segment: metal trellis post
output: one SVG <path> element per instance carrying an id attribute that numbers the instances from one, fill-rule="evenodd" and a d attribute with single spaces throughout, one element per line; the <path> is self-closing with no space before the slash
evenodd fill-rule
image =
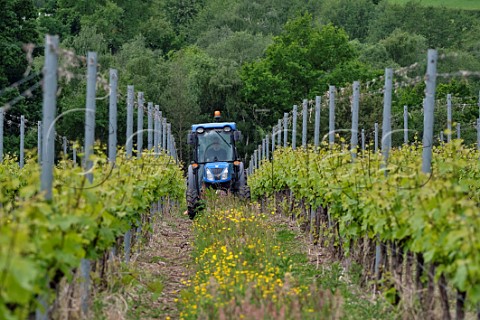
<path id="1" fill-rule="evenodd" d="M 161 120 L 160 116 L 159 115 L 159 106 L 157 105 L 155 105 L 154 112 L 154 123 L 153 142 L 153 146 L 155 157 L 158 157 L 159 149 L 159 124 Z"/>
<path id="2" fill-rule="evenodd" d="M 480 118 L 478 118 L 476 122 L 477 136 L 477 149 L 480 150 Z"/>
<path id="3" fill-rule="evenodd" d="M 299 106 L 295 105 L 293 106 L 293 110 L 292 129 L 292 149 L 295 150 L 296 148 L 296 144 L 297 126 L 297 119 L 298 107 Z"/>
<path id="4" fill-rule="evenodd" d="M 20 134 L 20 159 L 19 164 L 20 168 L 23 168 L 24 166 L 24 147 L 25 129 L 25 119 L 23 115 L 21 115 Z"/>
<path id="5" fill-rule="evenodd" d="M 162 152 L 163 149 L 164 151 L 166 147 L 163 142 L 164 141 L 163 136 L 164 135 L 163 126 L 164 125 L 162 119 L 163 121 L 163 115 L 162 111 L 159 110 L 158 117 L 159 117 L 158 128 L 158 148 L 159 152 Z"/>
<path id="6" fill-rule="evenodd" d="M 159 120 L 161 121 L 160 127 L 161 125 L 162 134 L 161 132 L 162 142 L 162 146 L 164 149 L 164 150 L 166 149 L 167 141 L 167 119 L 165 118 Z"/>
<path id="7" fill-rule="evenodd" d="M 428 59 L 426 81 L 426 95 L 424 107 L 424 128 L 423 141 L 422 164 L 422 172 L 429 174 L 431 171 L 432 149 L 433 141 L 434 108 L 435 100 L 437 65 L 437 51 L 429 48 L 428 53 Z"/>
<path id="8" fill-rule="evenodd" d="M 144 93 L 139 91 L 138 96 L 138 104 L 137 125 L 137 157 L 140 158 L 142 153 L 143 147 L 143 125 L 144 105 Z"/>
<path id="9" fill-rule="evenodd" d="M 409 140 L 408 130 L 408 107 L 406 104 L 404 107 L 404 143 L 407 144 L 408 144 Z"/>
<path id="10" fill-rule="evenodd" d="M 93 174 L 91 170 L 93 167 L 93 161 L 90 159 L 93 154 L 93 150 L 95 134 L 95 120 L 96 98 L 96 87 L 97 65 L 97 54 L 94 52 L 88 52 L 87 59 L 87 86 L 86 109 L 85 136 L 85 171 L 88 172 L 86 176 L 91 184 L 93 181 Z M 81 307 L 82 311 L 85 316 L 88 314 L 89 290 L 90 261 L 87 259 L 81 259 L 81 270 L 82 286 L 83 288 L 81 298 Z"/>
<path id="11" fill-rule="evenodd" d="M 265 150 L 266 145 L 265 142 L 266 139 L 264 139 L 266 138 L 262 139 L 262 145 L 261 160 L 264 160 L 265 158 L 266 151 Z"/>
<path id="12" fill-rule="evenodd" d="M 278 139 L 277 140 L 279 149 L 282 145 L 282 131 L 283 133 L 282 128 L 282 121 L 280 118 L 277 122 L 277 135 Z"/>
<path id="13" fill-rule="evenodd" d="M 316 96 L 315 103 L 315 116 L 314 135 L 314 142 L 315 150 L 317 150 L 319 146 L 320 126 L 320 115 L 321 109 L 320 111 L 321 102 L 321 98 L 320 96 Z"/>
<path id="14" fill-rule="evenodd" d="M 382 139 L 381 144 L 382 152 L 384 159 L 385 163 L 387 163 L 391 146 L 391 115 L 392 93 L 393 70 L 388 67 L 385 71 L 385 76 L 384 99 L 383 117 L 382 130 Z"/>
<path id="15" fill-rule="evenodd" d="M 147 136 L 147 144 L 148 150 L 151 150 L 153 146 L 153 138 L 152 134 L 153 126 L 153 104 L 152 102 L 148 102 L 147 109 L 147 125 L 148 129 Z"/>
<path id="16" fill-rule="evenodd" d="M 128 85 L 127 88 L 127 114 L 126 143 L 126 157 L 127 159 L 131 159 L 132 155 L 133 143 L 133 122 L 134 114 L 133 116 L 134 100 L 134 86 L 132 85 Z"/>
<path id="17" fill-rule="evenodd" d="M 42 162 L 41 185 L 41 190 L 47 193 L 45 196 L 47 200 L 52 200 L 52 186 L 55 145 L 55 133 L 54 120 L 56 116 L 56 109 L 57 79 L 58 57 L 59 40 L 58 36 L 54 36 L 46 35 L 45 56 L 44 78 L 43 97 L 43 133 Z"/>
<path id="18" fill-rule="evenodd" d="M 363 128 L 361 131 L 361 146 L 363 153 L 365 150 L 365 131 Z"/>
<path id="19" fill-rule="evenodd" d="M 269 160 L 270 158 L 270 151 L 269 149 L 270 147 L 269 143 L 270 139 L 268 134 L 265 139 L 266 141 L 266 159 Z"/>
<path id="20" fill-rule="evenodd" d="M 306 149 L 307 145 L 307 131 L 308 111 L 308 100 L 306 99 L 304 99 L 302 105 L 302 145 L 303 149 Z"/>
<path id="21" fill-rule="evenodd" d="M 110 89 L 109 102 L 109 121 L 110 127 L 108 145 L 109 157 L 109 161 L 113 163 L 116 161 L 117 149 L 117 92 L 118 74 L 116 69 L 110 69 L 109 85 Z"/>
<path id="22" fill-rule="evenodd" d="M 63 151 L 65 159 L 67 159 L 68 154 L 67 145 L 67 139 L 64 135 L 62 138 L 63 147 Z"/>
<path id="23" fill-rule="evenodd" d="M 166 124 L 167 128 L 167 146 L 166 144 L 167 152 L 170 156 L 171 154 L 171 141 L 172 137 L 171 132 L 171 124 L 169 123 Z"/>
<path id="24" fill-rule="evenodd" d="M 38 121 L 37 126 L 37 149 L 38 159 L 38 163 L 41 164 L 42 160 L 42 121 Z M 1 163 L 1 158 L 0 161 Z"/>
<path id="25" fill-rule="evenodd" d="M 452 131 L 452 109 L 451 94 L 447 94 L 447 142 L 449 142 L 451 141 Z"/>
<path id="26" fill-rule="evenodd" d="M 480 90 L 479 92 L 478 99 L 478 103 L 477 103 L 479 110 L 479 119 L 480 117 Z"/>
<path id="27" fill-rule="evenodd" d="M 4 135 L 3 137 L 4 127 L 4 111 L 3 107 L 1 108 L 0 109 L 0 163 L 4 162 L 3 161 L 3 141 Z M 38 149 L 41 150 L 41 148 Z"/>
<path id="28" fill-rule="evenodd" d="M 382 131 L 382 135 L 381 146 L 383 158 L 384 163 L 380 164 L 383 169 L 388 161 L 388 159 L 391 146 L 391 113 L 392 91 L 393 74 L 393 70 L 387 67 L 385 70 L 384 103 L 383 114 Z M 376 279 L 380 281 L 380 269 L 379 269 L 383 259 L 381 252 L 381 245 L 377 237 L 375 260 L 374 270 Z M 385 171 L 385 175 L 388 173 Z"/>
<path id="29" fill-rule="evenodd" d="M 261 158 L 260 160 L 261 152 L 261 146 L 257 145 L 257 156 L 256 161 L 257 159 L 256 165 L 257 163 L 257 169 L 259 169 L 261 164 Z"/>
<path id="30" fill-rule="evenodd" d="M 360 89 L 360 85 L 359 81 L 355 81 L 353 84 L 353 91 L 352 114 L 352 123 L 351 138 L 351 142 L 350 146 L 351 150 L 352 158 L 355 158 L 357 153 L 356 149 L 358 144 L 358 115 L 359 111 Z"/>
<path id="31" fill-rule="evenodd" d="M 273 126 L 272 131 L 272 157 L 273 159 L 273 154 L 275 150 L 275 140 L 276 130 L 276 126 Z"/>
<path id="32" fill-rule="evenodd" d="M 88 171 L 93 167 L 93 163 L 90 158 L 93 153 L 93 150 L 95 131 L 96 91 L 96 84 L 97 62 L 97 56 L 95 52 L 89 52 L 87 60 L 88 61 L 87 80 L 87 90 L 86 109 L 85 136 L 85 169 L 88 173 L 86 175 L 91 184 L 93 181 L 93 173 Z"/>
<path id="33" fill-rule="evenodd" d="M 333 145 L 334 141 L 335 135 L 334 136 L 335 128 L 335 86 L 329 86 L 329 143 Z"/>

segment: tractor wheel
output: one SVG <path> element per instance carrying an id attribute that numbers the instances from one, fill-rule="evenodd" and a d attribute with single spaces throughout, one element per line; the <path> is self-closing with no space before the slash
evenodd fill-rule
<path id="1" fill-rule="evenodd" d="M 190 219 L 194 219 L 195 216 L 197 211 L 198 203 L 199 199 L 197 191 L 195 188 L 189 188 L 186 193 L 187 207 L 188 214 Z"/>
<path id="2" fill-rule="evenodd" d="M 250 189 L 248 185 L 241 186 L 238 192 L 239 197 L 244 200 L 250 200 Z"/>
<path id="3" fill-rule="evenodd" d="M 235 189 L 236 193 L 241 199 L 246 200 L 250 200 L 250 189 L 246 182 L 246 172 L 245 172 L 243 163 L 241 163 L 239 167 L 239 173 L 238 180 L 235 185 Z"/>
<path id="4" fill-rule="evenodd" d="M 192 166 L 190 165 L 188 169 L 187 191 L 186 192 L 187 209 L 188 213 L 190 219 L 194 219 L 195 216 L 198 210 L 199 204 L 199 195 L 197 189 L 197 184 L 196 177 L 193 170 Z"/>

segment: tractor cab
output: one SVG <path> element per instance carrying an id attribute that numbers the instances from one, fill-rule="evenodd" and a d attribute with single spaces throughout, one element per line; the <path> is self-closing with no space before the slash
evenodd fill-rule
<path id="1" fill-rule="evenodd" d="M 192 162 L 188 169 L 187 194 L 188 211 L 191 218 L 195 217 L 195 209 L 202 192 L 206 188 L 221 189 L 244 197 L 247 192 L 249 198 L 249 190 L 246 184 L 246 177 L 243 163 L 239 159 L 236 147 L 236 142 L 240 140 L 242 134 L 238 131 L 235 122 L 219 122 L 220 114 L 217 110 L 214 117 L 217 122 L 211 123 L 193 124 L 187 139 L 189 144 L 193 146 Z"/>

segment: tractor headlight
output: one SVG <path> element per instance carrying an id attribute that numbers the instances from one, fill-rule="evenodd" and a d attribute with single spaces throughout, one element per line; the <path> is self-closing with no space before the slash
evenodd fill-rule
<path id="1" fill-rule="evenodd" d="M 228 178 L 228 167 L 226 167 L 223 171 L 221 175 L 221 179 L 224 180 Z"/>
<path id="2" fill-rule="evenodd" d="M 213 174 L 209 168 L 206 168 L 206 178 L 209 180 L 214 180 L 214 178 Z"/>

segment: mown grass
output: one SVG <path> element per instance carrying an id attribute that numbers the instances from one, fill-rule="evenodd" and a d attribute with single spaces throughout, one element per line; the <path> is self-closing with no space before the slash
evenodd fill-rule
<path id="1" fill-rule="evenodd" d="M 476 0 L 416 0 L 425 6 L 432 6 L 439 7 L 443 6 L 447 8 L 457 9 L 470 10 L 480 10 L 480 1 Z M 391 3 L 404 4 L 412 0 L 387 0 Z"/>
<path id="2" fill-rule="evenodd" d="M 142 270 L 135 265 L 130 266 L 123 263 L 117 263 L 112 266 L 112 269 L 108 279 L 108 286 L 101 291 L 95 292 L 92 309 L 93 313 L 92 319 L 126 319 L 156 318 L 163 315 L 163 310 L 151 307 L 152 303 L 159 297 L 163 290 L 165 279 L 156 275 L 152 274 L 146 270 Z"/>
<path id="3" fill-rule="evenodd" d="M 384 302 L 373 303 L 364 298 L 351 284 L 341 279 L 347 276 L 338 264 L 317 268 L 309 263 L 298 234 L 285 224 L 273 219 L 272 213 L 262 213 L 256 208 L 244 206 L 236 202 L 228 203 L 228 199 L 223 203 L 217 201 L 212 204 L 210 200 L 206 211 L 197 218 L 194 224 L 195 240 L 194 244 L 195 276 L 186 281 L 187 289 L 182 292 L 179 302 L 180 316 L 183 319 L 341 319 L 391 319 L 393 309 Z"/>

